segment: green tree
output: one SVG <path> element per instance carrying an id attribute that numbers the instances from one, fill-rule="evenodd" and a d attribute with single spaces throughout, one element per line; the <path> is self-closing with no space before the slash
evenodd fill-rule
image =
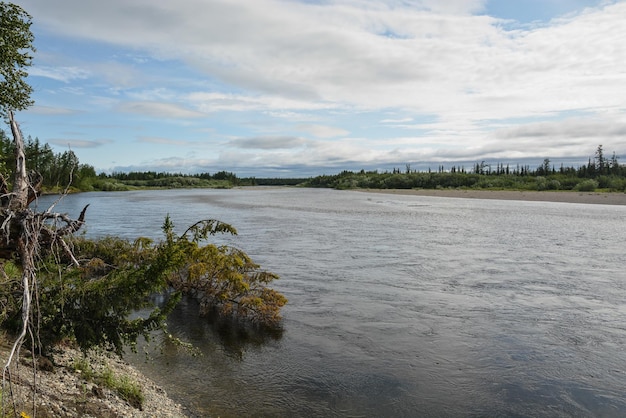
<path id="1" fill-rule="evenodd" d="M 15 165 L 14 150 L 14 145 L 12 140 L 7 136 L 3 130 L 0 130 L 0 175 L 7 176 L 9 172 L 13 170 Z"/>
<path id="2" fill-rule="evenodd" d="M 166 316 L 176 305 L 182 294 L 198 298 L 205 313 L 214 309 L 222 315 L 231 315 L 240 320 L 272 327 L 278 326 L 280 319 L 280 309 L 287 301 L 283 295 L 268 287 L 269 283 L 278 278 L 275 274 L 261 270 L 243 251 L 229 246 L 219 246 L 205 242 L 210 236 L 220 233 L 237 234 L 231 225 L 212 220 L 197 222 L 179 236 L 174 234 L 174 225 L 167 216 L 163 225 L 164 239 L 156 243 L 146 238 L 139 238 L 133 242 L 113 237 L 94 240 L 75 238 L 71 243 L 73 254 L 49 251 L 38 266 L 38 274 L 40 331 L 35 342 L 45 352 L 65 338 L 73 340 L 84 350 L 99 347 L 111 349 L 120 354 L 125 346 L 133 346 L 140 335 L 149 337 L 151 330 L 164 329 Z M 19 280 L 16 276 L 0 289 L 0 300 L 8 301 L 3 312 L 4 326 L 17 331 L 21 326 L 19 299 L 12 296 L 19 287 Z M 165 305 L 157 306 L 151 297 L 156 294 L 163 294 L 169 292 L 169 296 Z M 129 316 L 141 309 L 144 315 Z M 73 262 L 74 255 L 80 265 Z"/>
<path id="3" fill-rule="evenodd" d="M 20 7 L 11 3 L 0 2 L 0 112 L 16 111 L 25 109 L 34 103 L 31 99 L 32 87 L 24 81 L 28 74 L 26 70 L 32 63 L 32 54 L 35 50 L 33 45 L 34 37 L 30 29 L 32 23 L 31 16 Z"/>
<path id="4" fill-rule="evenodd" d="M 548 175 L 550 172 L 550 159 L 547 158 L 543 160 L 542 171 L 543 175 Z"/>
<path id="5" fill-rule="evenodd" d="M 612 157 L 610 163 L 610 168 L 611 174 L 618 175 L 620 174 L 620 168 L 619 161 L 617 156 L 615 152 L 613 152 Z"/>
<path id="6" fill-rule="evenodd" d="M 602 145 L 599 145 L 597 149 L 595 154 L 596 166 L 596 172 L 599 174 L 604 174 L 607 164 L 606 160 L 604 156 L 603 149 Z"/>

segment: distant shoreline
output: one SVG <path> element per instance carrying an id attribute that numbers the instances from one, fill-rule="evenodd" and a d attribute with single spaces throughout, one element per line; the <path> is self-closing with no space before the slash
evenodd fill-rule
<path id="1" fill-rule="evenodd" d="M 548 191 L 524 191 L 502 190 L 481 190 L 459 189 L 356 189 L 359 191 L 373 193 L 404 195 L 427 196 L 454 198 L 487 199 L 505 200 L 538 201 L 589 204 L 626 205 L 626 193 L 618 192 L 611 193 L 607 192 Z"/>

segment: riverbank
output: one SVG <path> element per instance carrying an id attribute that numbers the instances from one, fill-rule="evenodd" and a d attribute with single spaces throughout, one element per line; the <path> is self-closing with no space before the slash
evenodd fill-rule
<path id="1" fill-rule="evenodd" d="M 36 374 L 33 369 L 33 361 L 28 349 L 22 348 L 19 361 L 11 367 L 11 372 L 3 388 L 4 412 L 13 411 L 13 404 L 18 415 L 23 411 L 28 417 L 53 418 L 87 417 L 100 418 L 143 417 L 164 418 L 189 417 L 183 407 L 168 397 L 165 391 L 130 365 L 117 357 L 100 354 L 94 354 L 84 358 L 81 352 L 69 347 L 62 347 L 55 353 L 53 363 L 45 359 L 39 359 Z M 122 382 L 128 387 L 139 388 L 143 401 L 140 407 L 128 401 L 102 379 L 94 379 L 91 375 L 106 375 L 108 383 L 112 381 Z M 4 338 L 0 338 L 0 361 L 5 365 L 10 352 L 10 343 Z M 37 413 L 33 415 L 33 388 L 36 389 L 35 404 Z M 33 379 L 37 379 L 34 388 Z M 86 366 L 90 372 L 85 371 Z"/>
<path id="2" fill-rule="evenodd" d="M 626 205 L 626 193 L 617 192 L 613 193 L 605 192 L 550 191 L 524 191 L 502 190 L 444 189 L 358 189 L 362 191 L 373 193 L 443 197 L 452 198 L 489 199 L 505 200 L 538 201 L 589 204 L 622 205 Z"/>

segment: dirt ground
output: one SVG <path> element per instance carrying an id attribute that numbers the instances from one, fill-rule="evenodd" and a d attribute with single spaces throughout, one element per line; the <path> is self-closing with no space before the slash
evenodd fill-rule
<path id="1" fill-rule="evenodd" d="M 572 203 L 593 204 L 618 205 L 626 205 L 626 193 L 611 193 L 589 192 L 563 191 L 515 191 L 501 190 L 503 191 L 481 190 L 443 189 L 361 189 L 361 191 L 376 193 L 442 197 L 453 198 L 493 199 L 502 200 L 544 201 Z"/>

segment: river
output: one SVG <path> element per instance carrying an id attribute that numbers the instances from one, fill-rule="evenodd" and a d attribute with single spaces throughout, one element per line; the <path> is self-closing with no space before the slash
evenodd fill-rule
<path id="1" fill-rule="evenodd" d="M 75 217 L 87 202 L 87 236 L 159 237 L 159 229 L 167 213 L 181 230 L 198 220 L 212 218 L 233 224 L 240 232 L 236 238 L 216 238 L 245 250 L 257 263 L 282 277 L 273 286 L 287 297 L 282 332 L 263 333 L 197 317 L 193 301 L 185 301 L 168 320 L 171 333 L 195 344 L 203 355 L 195 357 L 166 345 L 150 352 L 151 360 L 132 355 L 128 358 L 198 416 L 231 417 L 245 416 L 372 417 L 448 416 L 620 417 L 626 415 L 626 207 L 561 203 L 463 199 L 376 194 L 318 189 L 256 188 L 225 190 L 186 190 L 90 193 L 67 196 L 57 209 Z"/>

